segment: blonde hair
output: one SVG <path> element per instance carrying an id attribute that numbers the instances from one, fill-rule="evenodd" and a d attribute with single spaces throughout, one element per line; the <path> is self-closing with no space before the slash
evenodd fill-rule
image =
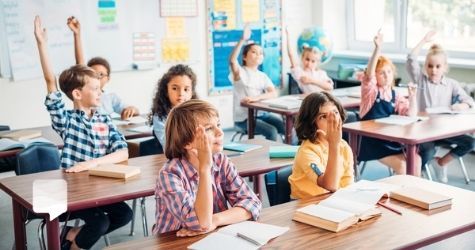
<path id="1" fill-rule="evenodd" d="M 166 137 L 165 154 L 168 159 L 187 157 L 187 153 L 185 146 L 189 144 L 193 141 L 198 123 L 198 119 L 210 119 L 213 117 L 219 117 L 219 113 L 215 107 L 206 101 L 197 99 L 191 99 L 171 109 L 166 122 L 165 133 Z"/>
<path id="2" fill-rule="evenodd" d="M 396 77 L 397 74 L 397 70 L 396 67 L 392 61 L 388 58 L 384 56 L 379 56 L 378 61 L 377 61 L 375 70 L 376 72 L 380 70 L 383 67 L 387 65 L 388 66 L 392 69 L 394 75 L 393 84 L 394 86 Z"/>
<path id="3" fill-rule="evenodd" d="M 434 56 L 442 55 L 443 56 L 446 67 L 446 72 L 448 72 L 448 64 L 447 62 L 448 56 L 446 52 L 442 47 L 441 45 L 437 44 L 433 44 L 428 51 L 426 57 L 425 64 L 427 64 L 429 57 Z"/>
<path id="4" fill-rule="evenodd" d="M 305 54 L 306 53 L 313 53 L 321 57 L 323 56 L 323 54 L 318 47 L 312 46 L 311 48 L 307 43 L 303 43 L 302 48 L 302 52 L 301 54 L 302 58 Z"/>

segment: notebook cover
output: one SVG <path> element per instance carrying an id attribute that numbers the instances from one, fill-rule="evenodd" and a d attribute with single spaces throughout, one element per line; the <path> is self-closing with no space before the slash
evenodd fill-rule
<path id="1" fill-rule="evenodd" d="M 225 150 L 229 150 L 241 152 L 246 152 L 263 147 L 261 145 L 251 144 L 236 143 L 232 142 L 234 143 L 229 143 L 224 145 L 223 147 Z"/>
<path id="2" fill-rule="evenodd" d="M 298 150 L 299 146 L 285 145 L 287 146 L 270 146 L 269 149 L 269 156 L 272 158 L 290 158 L 295 157 L 295 155 Z"/>

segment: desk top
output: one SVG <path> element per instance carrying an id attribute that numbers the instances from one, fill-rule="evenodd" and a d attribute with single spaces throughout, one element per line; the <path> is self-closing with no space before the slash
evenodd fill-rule
<path id="1" fill-rule="evenodd" d="M 405 126 L 380 123 L 373 120 L 355 122 L 343 124 L 343 131 L 365 136 L 386 140 L 394 141 L 412 145 L 451 137 L 468 133 L 475 131 L 475 115 L 468 114 L 449 115 L 431 115 L 427 120 L 415 122 Z"/>
<path id="2" fill-rule="evenodd" d="M 317 246 L 321 249 L 383 249 L 406 248 L 416 248 L 433 243 L 475 228 L 475 215 L 472 211 L 475 206 L 475 193 L 470 191 L 407 175 L 405 176 L 394 176 L 380 180 L 382 181 L 403 184 L 403 183 L 421 187 L 453 197 L 453 201 L 451 209 L 434 210 L 430 212 L 417 207 L 394 200 L 390 201 L 391 206 L 402 212 L 402 216 L 381 207 L 382 213 L 381 217 L 362 222 L 341 232 L 335 233 L 298 222 L 292 221 L 293 212 L 299 208 L 326 198 L 328 195 L 319 196 L 309 199 L 295 201 L 268 208 L 263 209 L 259 221 L 265 223 L 281 226 L 287 226 L 291 229 L 283 235 L 271 241 L 262 248 L 291 249 L 313 249 Z M 199 236 L 183 238 L 177 238 L 173 232 L 157 236 L 153 236 L 138 240 L 126 242 L 111 246 L 106 249 L 182 249 L 206 236 Z"/>

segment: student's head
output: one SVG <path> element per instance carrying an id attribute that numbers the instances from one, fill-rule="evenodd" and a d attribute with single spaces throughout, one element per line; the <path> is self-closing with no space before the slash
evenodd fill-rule
<path id="1" fill-rule="evenodd" d="M 330 113 L 335 113 L 337 119 L 341 119 L 342 123 L 346 118 L 346 113 L 339 101 L 329 93 L 325 92 L 314 92 L 306 97 L 303 101 L 296 119 L 295 128 L 299 140 L 308 140 L 315 142 L 318 136 L 317 134 L 317 130 L 327 131 L 327 118 Z"/>
<path id="2" fill-rule="evenodd" d="M 264 56 L 263 52 L 262 47 L 257 44 L 253 43 L 251 43 L 244 46 L 242 52 L 242 62 L 244 66 L 252 67 L 256 67 L 262 64 Z"/>
<path id="3" fill-rule="evenodd" d="M 216 153 L 222 151 L 223 147 L 223 132 L 220 127 L 219 116 L 217 109 L 209 103 L 203 100 L 195 99 L 184 102 L 171 110 L 167 119 L 165 132 L 166 138 L 165 154 L 168 159 L 186 157 L 188 157 L 187 152 L 195 148 L 194 141 L 198 126 L 203 126 L 208 137 L 212 153 Z"/>
<path id="4" fill-rule="evenodd" d="M 59 80 L 59 84 L 60 88 L 68 97 L 70 99 L 75 102 L 79 102 L 85 107 L 100 107 L 100 99 L 101 93 L 100 82 L 98 78 L 97 74 L 94 70 L 89 67 L 82 65 L 75 65 L 65 70 L 60 74 Z"/>
<path id="5" fill-rule="evenodd" d="M 375 73 L 377 84 L 377 85 L 381 87 L 388 86 L 394 86 L 395 82 L 396 72 L 396 68 L 395 66 L 390 59 L 384 56 L 380 56 L 378 59 L 376 66 Z"/>
<path id="6" fill-rule="evenodd" d="M 430 81 L 435 82 L 440 82 L 444 74 L 448 72 L 447 55 L 441 46 L 437 44 L 433 44 L 429 50 L 426 56 L 425 65 L 425 70 L 428 77 Z"/>
<path id="7" fill-rule="evenodd" d="M 318 67 L 321 60 L 322 53 L 320 52 L 318 48 L 314 47 L 310 47 L 306 44 L 305 43 L 302 47 L 302 53 L 301 57 L 302 63 L 302 67 L 305 69 L 309 69 L 313 70 L 317 68 Z"/>
<path id="8" fill-rule="evenodd" d="M 109 81 L 110 77 L 110 65 L 107 60 L 101 57 L 94 57 L 88 61 L 87 65 L 96 71 L 100 80 L 101 88 L 102 89 L 104 88 L 105 84 Z"/>
<path id="9" fill-rule="evenodd" d="M 195 89 L 197 80 L 195 74 L 191 68 L 186 65 L 180 64 L 173 66 L 159 79 L 156 92 L 153 100 L 152 109 L 152 115 L 155 114 L 162 118 L 166 117 L 172 108 L 179 104 L 192 99 L 196 99 L 197 97 Z"/>

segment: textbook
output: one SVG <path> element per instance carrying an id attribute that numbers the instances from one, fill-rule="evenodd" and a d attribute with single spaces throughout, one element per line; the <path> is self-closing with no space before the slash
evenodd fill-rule
<path id="1" fill-rule="evenodd" d="M 34 130 L 26 129 L 24 130 L 20 130 L 4 133 L 0 135 L 1 138 L 6 138 L 18 141 L 21 141 L 34 138 L 41 137 L 42 133 L 40 130 Z"/>
<path id="2" fill-rule="evenodd" d="M 276 98 L 264 100 L 261 102 L 266 103 L 271 107 L 273 107 L 285 109 L 296 109 L 300 108 L 302 101 L 303 100 L 299 97 L 301 96 L 292 95 L 290 96 L 284 96 Z"/>
<path id="3" fill-rule="evenodd" d="M 419 121 L 421 121 L 429 119 L 429 117 L 427 117 L 413 116 L 415 117 L 396 115 L 390 115 L 389 117 L 379 118 L 380 119 L 375 119 L 375 122 L 388 124 L 395 125 L 399 125 L 403 126 L 406 125 Z"/>
<path id="4" fill-rule="evenodd" d="M 426 108 L 426 112 L 429 114 L 475 114 L 475 109 L 473 108 L 465 110 L 458 110 L 460 111 L 453 110 L 449 107 L 433 107 L 429 108 Z"/>
<path id="5" fill-rule="evenodd" d="M 40 137 L 41 138 L 36 138 L 28 140 L 16 141 L 8 138 L 4 138 L 0 139 L 0 151 L 5 151 L 17 148 L 25 148 L 29 146 L 32 143 L 38 142 L 51 143 L 50 141 L 44 138 Z"/>
<path id="6" fill-rule="evenodd" d="M 295 157 L 296 153 L 298 150 L 299 146 L 285 145 L 287 146 L 270 146 L 269 149 L 269 157 L 272 158 L 290 158 Z"/>
<path id="7" fill-rule="evenodd" d="M 119 164 L 103 164 L 96 167 L 92 168 L 88 170 L 90 176 L 91 175 L 106 177 L 110 177 L 115 178 L 126 179 L 140 174 L 140 168 L 135 166 L 131 166 Z"/>
<path id="8" fill-rule="evenodd" d="M 242 143 L 230 142 L 232 143 L 228 143 L 223 146 L 224 149 L 227 150 L 242 152 L 248 152 L 252 150 L 258 149 L 262 147 L 262 145 L 250 144 L 246 144 Z"/>
<path id="9" fill-rule="evenodd" d="M 423 208 L 429 210 L 441 207 L 448 206 L 452 205 L 452 198 L 441 194 L 415 187 L 407 186 L 399 189 L 393 190 L 390 195 L 390 197 L 403 202 Z"/>
<path id="10" fill-rule="evenodd" d="M 380 190 L 363 190 L 349 186 L 348 188 L 338 190 L 333 195 L 317 204 L 312 204 L 301 208 L 296 211 L 293 217 L 293 220 L 321 228 L 334 232 L 339 232 L 361 221 L 367 220 L 381 215 L 381 211 L 374 206 L 384 193 Z"/>
<path id="11" fill-rule="evenodd" d="M 245 221 L 239 223 L 233 224 L 222 228 L 217 231 L 210 234 L 204 238 L 188 246 L 188 249 L 199 250 L 204 249 L 208 250 L 221 249 L 231 250 L 236 249 L 236 250 L 257 249 L 268 243 L 268 241 L 281 235 L 288 231 L 289 227 L 283 227 L 251 221 Z"/>

